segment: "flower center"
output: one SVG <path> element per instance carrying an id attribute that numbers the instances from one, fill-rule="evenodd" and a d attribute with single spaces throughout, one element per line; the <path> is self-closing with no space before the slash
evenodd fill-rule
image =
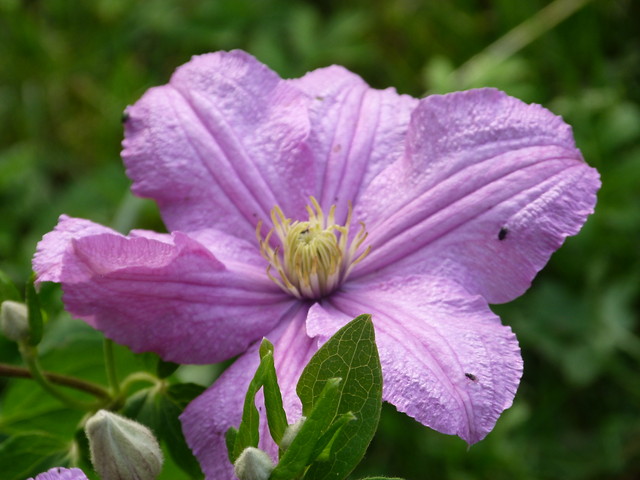
<path id="1" fill-rule="evenodd" d="M 361 228 L 353 239 L 349 242 L 349 231 L 351 223 L 352 208 L 350 203 L 345 225 L 335 225 L 335 204 L 331 207 L 326 218 L 316 199 L 311 197 L 312 206 L 307 206 L 309 221 L 294 221 L 285 217 L 278 205 L 271 210 L 271 218 L 274 226 L 263 240 L 261 233 L 262 222 L 258 223 L 256 232 L 262 256 L 268 261 L 267 274 L 280 288 L 298 298 L 319 298 L 332 292 L 347 278 L 353 267 L 369 253 L 370 245 L 357 257 L 358 250 L 367 237 L 365 225 L 360 221 Z M 269 243 L 274 231 L 280 241 L 281 247 L 272 248 Z"/>

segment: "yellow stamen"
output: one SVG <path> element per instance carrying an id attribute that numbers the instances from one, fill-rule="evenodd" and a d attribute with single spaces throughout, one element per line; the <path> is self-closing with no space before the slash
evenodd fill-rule
<path id="1" fill-rule="evenodd" d="M 360 247 L 367 237 L 365 225 L 360 221 L 361 228 L 350 243 L 348 239 L 352 216 L 352 208 L 350 202 L 345 226 L 335 224 L 335 204 L 331 207 L 326 218 L 316 198 L 311 197 L 311 206 L 307 206 L 309 221 L 293 221 L 285 216 L 277 205 L 271 211 L 272 228 L 263 240 L 261 233 L 262 222 L 258 223 L 256 232 L 262 256 L 268 261 L 267 276 L 281 288 L 298 298 L 319 298 L 332 292 L 345 280 L 354 266 L 367 256 L 370 250 L 370 246 L 357 256 Z M 270 244 L 274 232 L 282 246 L 273 248 Z"/>

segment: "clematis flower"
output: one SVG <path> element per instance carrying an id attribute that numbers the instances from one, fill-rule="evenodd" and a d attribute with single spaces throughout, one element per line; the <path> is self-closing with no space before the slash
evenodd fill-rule
<path id="1" fill-rule="evenodd" d="M 257 365 L 256 343 L 264 336 L 274 342 L 276 366 L 290 423 L 302 414 L 294 388 L 302 368 L 321 343 L 357 314 L 372 313 L 383 372 L 383 398 L 424 425 L 473 443 L 488 435 L 502 411 L 511 405 L 523 370 L 516 336 L 487 306 L 519 297 L 567 236 L 577 233 L 594 207 L 599 175 L 583 161 L 568 125 L 540 105 L 528 105 L 492 88 L 418 98 L 370 88 L 360 77 L 338 66 L 319 69 L 298 79 L 284 80 L 248 54 L 238 51 L 197 56 L 176 71 L 167 85 L 150 89 L 126 114 L 123 157 L 136 194 L 156 200 L 170 234 L 134 230 L 127 237 L 90 221 L 62 216 L 57 227 L 40 242 L 34 262 L 39 281 L 61 282 L 68 311 L 136 352 L 153 351 L 176 363 L 209 363 L 240 356 L 209 389 L 189 405 L 182 416 L 184 433 L 208 478 L 234 478 L 222 437 L 228 427 L 239 423 L 243 396 Z"/>
<path id="2" fill-rule="evenodd" d="M 44 472 L 39 474 L 34 478 L 30 478 L 26 480 L 87 480 L 86 476 L 81 470 L 77 468 L 73 468 L 69 469 L 60 467 L 56 467 Z"/>

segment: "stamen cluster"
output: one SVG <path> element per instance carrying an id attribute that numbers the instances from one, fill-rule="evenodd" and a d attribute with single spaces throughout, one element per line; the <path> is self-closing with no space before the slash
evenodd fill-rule
<path id="1" fill-rule="evenodd" d="M 274 226 L 263 240 L 261 233 L 262 222 L 259 222 L 256 230 L 262 256 L 269 262 L 267 274 L 280 288 L 298 298 L 319 298 L 332 292 L 346 279 L 353 267 L 369 253 L 371 247 L 367 247 L 358 257 L 357 252 L 367 236 L 364 223 L 360 222 L 361 228 L 350 243 L 349 237 L 352 215 L 352 208 L 350 204 L 345 225 L 336 225 L 335 220 L 335 204 L 331 207 L 326 218 L 316 198 L 310 197 L 312 206 L 306 205 L 309 221 L 293 221 L 285 216 L 277 205 L 271 210 L 271 218 Z M 275 231 L 281 246 L 272 247 L 270 241 Z M 272 274 L 273 269 L 278 275 Z"/>

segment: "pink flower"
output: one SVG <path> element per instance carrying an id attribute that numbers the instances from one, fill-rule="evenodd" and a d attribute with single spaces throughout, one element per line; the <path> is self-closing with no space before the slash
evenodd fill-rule
<path id="1" fill-rule="evenodd" d="M 126 237 L 89 221 L 64 217 L 39 245 L 34 264 L 39 280 L 62 282 L 67 310 L 136 352 L 155 351 L 168 361 L 208 364 L 241 355 L 220 379 L 188 407 L 182 418 L 185 435 L 209 478 L 233 478 L 222 437 L 228 427 L 239 423 L 242 399 L 257 364 L 256 344 L 264 335 L 275 343 L 276 364 L 290 421 L 301 415 L 294 387 L 302 367 L 322 342 L 357 314 L 372 313 L 384 375 L 384 399 L 425 425 L 475 443 L 487 435 L 503 410 L 511 405 L 523 369 L 516 337 L 487 306 L 508 301 L 522 294 L 566 236 L 576 234 L 593 209 L 600 182 L 596 171 L 584 163 L 567 124 L 540 106 L 527 104 L 490 88 L 417 99 L 388 90 L 372 90 L 357 76 L 338 66 L 316 70 L 299 79 L 284 80 L 243 51 L 197 56 L 176 71 L 168 85 L 150 89 L 127 113 L 123 157 L 136 194 L 156 199 L 171 235 L 135 230 Z"/>
<path id="2" fill-rule="evenodd" d="M 60 467 L 56 467 L 51 469 L 46 472 L 41 473 L 35 477 L 35 480 L 87 480 L 86 476 L 81 470 L 77 468 L 73 468 L 69 469 Z M 26 480 L 34 480 L 32 477 Z"/>

